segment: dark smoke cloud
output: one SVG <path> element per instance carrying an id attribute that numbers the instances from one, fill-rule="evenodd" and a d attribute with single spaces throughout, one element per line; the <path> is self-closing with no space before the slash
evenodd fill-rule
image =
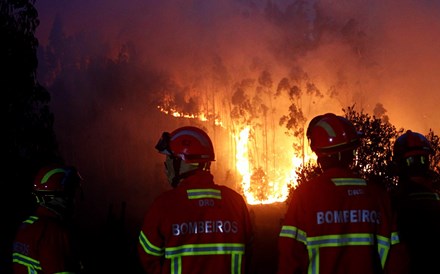
<path id="1" fill-rule="evenodd" d="M 439 5 L 436 1 L 390 1 L 136 1 L 68 1 L 62 2 L 36 1 L 42 23 L 38 33 L 42 46 L 47 45 L 55 14 L 60 16 L 66 35 L 83 35 L 89 43 L 76 50 L 86 51 L 90 55 L 100 53 L 115 58 L 122 46 L 128 42 L 135 44 L 139 57 L 156 69 L 162 69 L 172 73 L 176 81 L 184 85 L 198 77 L 204 77 L 213 65 L 213 56 L 219 56 L 224 64 L 237 80 L 252 75 L 259 68 L 267 69 L 273 74 L 282 77 L 289 74 L 293 66 L 300 65 L 323 91 L 333 87 L 339 90 L 337 100 L 327 102 L 331 111 L 339 111 L 342 107 L 356 103 L 358 107 L 371 113 L 377 103 L 383 103 L 394 125 L 426 132 L 430 128 L 440 131 L 437 121 L 440 115 L 435 106 L 440 96 L 437 90 L 440 81 L 436 74 L 440 65 L 437 52 L 440 42 L 436 34 L 440 28 L 438 19 Z"/>

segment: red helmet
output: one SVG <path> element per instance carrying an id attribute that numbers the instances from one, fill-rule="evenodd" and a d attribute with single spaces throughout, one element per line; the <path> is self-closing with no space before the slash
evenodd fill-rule
<path id="1" fill-rule="evenodd" d="M 39 170 L 34 180 L 33 190 L 36 193 L 44 195 L 47 194 L 54 195 L 58 195 L 67 194 L 75 191 L 77 187 L 79 187 L 82 180 L 80 175 L 75 168 L 71 167 L 67 167 L 62 165 L 51 165 L 42 168 Z"/>
<path id="2" fill-rule="evenodd" d="M 332 113 L 329 113 L 317 116 L 311 121 L 307 130 L 307 137 L 309 138 L 311 149 L 317 154 L 332 154 L 352 149 L 354 149 L 360 145 L 360 139 L 361 133 L 357 132 L 353 124 L 347 119 L 341 116 L 338 116 Z"/>
<path id="3" fill-rule="evenodd" d="M 175 129 L 172 133 L 164 132 L 161 138 L 155 148 L 161 153 L 182 159 L 185 163 L 202 163 L 214 161 L 215 157 L 213 145 L 207 133 L 199 128 L 191 126 L 187 126 Z"/>
<path id="4" fill-rule="evenodd" d="M 400 161 L 412 156 L 426 156 L 432 154 L 433 150 L 430 143 L 425 136 L 419 133 L 411 131 L 412 130 L 407 130 L 406 132 L 396 139 L 394 146 L 393 152 L 395 160 Z"/>

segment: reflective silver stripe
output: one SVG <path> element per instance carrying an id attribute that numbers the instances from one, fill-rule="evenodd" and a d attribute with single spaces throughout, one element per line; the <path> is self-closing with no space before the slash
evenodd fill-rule
<path id="1" fill-rule="evenodd" d="M 373 234 L 365 233 L 355 233 L 353 234 L 341 234 L 329 235 L 314 237 L 307 237 L 307 247 L 309 251 L 309 256 L 310 262 L 308 270 L 309 274 L 319 274 L 319 249 L 322 247 L 353 246 L 375 245 L 377 237 Z M 386 258 L 387 252 L 380 252 L 385 250 L 382 245 L 382 250 L 379 249 L 380 243 L 378 246 L 378 251 L 381 261 L 385 262 Z M 386 239 L 384 236 L 380 238 Z"/>
<path id="2" fill-rule="evenodd" d="M 37 273 L 38 270 L 42 270 L 40 262 L 37 260 L 24 255 L 16 252 L 14 252 L 12 256 L 13 260 L 13 263 L 17 263 L 23 265 L 28 268 L 28 272 L 31 273 Z"/>
<path id="3" fill-rule="evenodd" d="M 195 199 L 208 198 L 221 199 L 221 191 L 216 189 L 188 189 L 187 191 L 188 199 Z"/>
<path id="4" fill-rule="evenodd" d="M 329 235 L 314 237 L 307 237 L 307 243 L 308 247 L 312 248 L 319 247 L 333 247 L 338 246 L 357 245 L 355 246 L 362 245 L 375 245 L 375 237 L 373 234 L 365 233 L 355 233 L 353 234 L 343 234 Z"/>
<path id="5" fill-rule="evenodd" d="M 440 200 L 439 194 L 430 192 L 421 192 L 417 193 L 413 193 L 409 194 L 409 197 L 413 200 Z"/>
<path id="6" fill-rule="evenodd" d="M 144 231 L 141 231 L 139 237 L 139 241 L 145 252 L 151 255 L 156 256 L 163 256 L 164 254 L 164 249 L 156 246 L 151 243 L 147 238 L 143 232 Z"/>
<path id="7" fill-rule="evenodd" d="M 61 168 L 57 168 L 53 169 L 49 171 L 45 174 L 41 180 L 42 185 L 43 184 L 47 182 L 51 176 L 57 173 L 64 173 L 66 172 L 65 169 Z"/>
<path id="8" fill-rule="evenodd" d="M 364 186 L 367 184 L 365 180 L 361 178 L 331 178 L 331 181 L 337 186 Z"/>
<path id="9" fill-rule="evenodd" d="M 35 216 L 30 216 L 24 221 L 22 222 L 25 223 L 32 224 L 39 219 L 39 217 Z"/>
<path id="10" fill-rule="evenodd" d="M 295 239 L 305 244 L 307 244 L 307 236 L 305 232 L 293 226 L 289 226 L 283 225 L 281 231 L 279 235 L 281 237 L 287 237 Z"/>
<path id="11" fill-rule="evenodd" d="M 170 247 L 165 249 L 165 258 L 170 259 L 171 261 L 171 274 L 181 274 L 182 270 L 182 257 L 185 256 L 218 255 L 231 254 L 231 274 L 238 274 L 241 272 L 242 264 L 242 258 L 245 252 L 245 244 L 223 243 L 217 243 L 215 244 L 198 244 L 186 245 L 175 247 Z"/>
<path id="12" fill-rule="evenodd" d="M 293 238 L 300 242 L 304 243 L 307 247 L 310 261 L 308 269 L 308 274 L 319 274 L 319 249 L 322 247 L 355 246 L 372 246 L 377 244 L 377 249 L 380 259 L 382 268 L 384 268 L 388 255 L 391 246 L 400 242 L 400 240 L 397 232 L 393 232 L 390 238 L 378 235 L 367 233 L 339 234 L 311 237 L 307 237 L 307 233 L 293 226 L 283 226 L 280 233 L 279 237 Z"/>
<path id="13" fill-rule="evenodd" d="M 218 255 L 238 253 L 239 254 L 244 254 L 245 250 L 244 244 L 224 243 L 217 243 L 213 244 L 198 244 L 184 245 L 176 247 L 171 247 L 165 248 L 165 258 L 171 258 L 177 256 L 182 256 L 205 255 Z"/>

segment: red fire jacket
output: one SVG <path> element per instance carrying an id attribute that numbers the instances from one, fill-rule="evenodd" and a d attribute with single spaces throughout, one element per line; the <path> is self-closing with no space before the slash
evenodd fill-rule
<path id="1" fill-rule="evenodd" d="M 405 273 L 406 248 L 400 244 L 396 226 L 395 215 L 392 210 L 389 197 L 385 189 L 377 185 L 369 183 L 355 175 L 348 169 L 333 168 L 326 171 L 320 176 L 300 185 L 294 192 L 285 216 L 279 237 L 278 248 L 279 253 L 278 274 L 291 273 L 325 274 L 332 273 L 352 273 L 361 274 L 384 273 Z"/>
<path id="2" fill-rule="evenodd" d="M 228 273 L 245 273 L 246 264 L 253 235 L 248 208 L 242 196 L 228 187 L 215 184 L 212 176 L 209 172 L 197 171 L 195 175 L 189 177 L 182 181 L 177 188 L 168 191 L 157 197 L 146 214 L 139 238 L 138 250 L 141 263 L 147 273 L 170 273 L 174 274 L 197 273 L 223 274 Z"/>
<path id="3" fill-rule="evenodd" d="M 81 265 L 78 255 L 73 247 L 71 235 L 67 226 L 54 212 L 44 207 L 39 206 L 34 216 L 30 216 L 20 226 L 13 244 L 13 270 L 15 274 L 44 273 L 80 273 Z"/>

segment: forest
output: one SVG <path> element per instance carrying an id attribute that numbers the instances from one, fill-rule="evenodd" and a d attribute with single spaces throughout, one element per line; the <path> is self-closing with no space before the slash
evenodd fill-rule
<path id="1" fill-rule="evenodd" d="M 158 60 L 144 48 L 157 47 L 152 36 L 141 42 L 129 39 L 116 42 L 94 37 L 94 32 L 66 33 L 63 27 L 63 19 L 58 17 L 54 20 L 48 40 L 43 46 L 35 35 L 40 23 L 39 14 L 34 1 L 4 1 L 0 5 L 0 53 L 2 57 L 0 82 L 6 97 L 2 101 L 5 114 L 6 137 L 3 142 L 5 197 L 2 201 L 4 232 L 0 237 L 0 273 L 9 273 L 11 260 L 10 248 L 15 230 L 35 204 L 31 194 L 33 178 L 38 168 L 58 159 L 77 166 L 84 179 L 84 200 L 79 203 L 76 223 L 84 250 L 85 264 L 91 272 L 139 273 L 135 249 L 138 230 L 145 210 L 154 197 L 169 187 L 165 182 L 162 159 L 153 148 L 161 133 L 183 125 L 197 125 L 206 130 L 215 142 L 217 159 L 212 170 L 218 183 L 230 186 L 243 194 L 256 214 L 261 230 L 259 248 L 264 249 L 263 237 L 273 240 L 277 231 L 265 231 L 265 220 L 276 221 L 288 200 L 289 191 L 315 174 L 316 169 L 304 132 L 312 116 L 326 112 L 335 112 L 350 119 L 364 135 L 358 154 L 358 170 L 367 178 L 380 178 L 386 188 L 397 184 L 392 169 L 392 146 L 396 138 L 410 127 L 402 124 L 395 126 L 386 105 L 368 94 L 374 89 L 367 83 L 359 89 L 359 82 L 370 83 L 363 75 L 373 74 L 371 64 L 373 57 L 369 49 L 369 34 L 355 18 L 349 17 L 342 21 L 330 20 L 319 5 L 315 7 L 316 17 L 311 29 L 304 1 L 294 1 L 283 9 L 267 2 L 259 13 L 243 5 L 237 19 L 245 28 L 253 29 L 249 18 L 265 23 L 260 39 L 268 32 L 283 33 L 282 37 L 261 54 L 259 44 L 246 41 L 245 45 L 255 45 L 255 50 L 242 49 L 235 55 L 224 49 L 211 47 L 207 52 L 187 46 L 162 53 L 168 58 Z M 356 72 L 336 71 L 330 80 L 323 81 L 304 58 L 318 49 L 329 36 L 336 37 L 348 56 L 360 64 Z M 440 177 L 440 138 L 431 127 L 424 133 L 435 149 L 430 168 Z M 239 150 L 247 147 L 250 180 L 245 182 L 237 164 Z M 239 136 L 248 132 L 244 145 Z M 95 253 L 97 246 L 102 248 L 98 257 Z M 237 65 L 241 59 L 245 59 L 243 67 Z M 277 189 L 283 192 L 270 196 Z M 292 155 L 299 161 L 291 163 Z M 200 44 L 207 43 L 200 37 Z M 105 264 L 111 259 L 112 265 Z"/>

